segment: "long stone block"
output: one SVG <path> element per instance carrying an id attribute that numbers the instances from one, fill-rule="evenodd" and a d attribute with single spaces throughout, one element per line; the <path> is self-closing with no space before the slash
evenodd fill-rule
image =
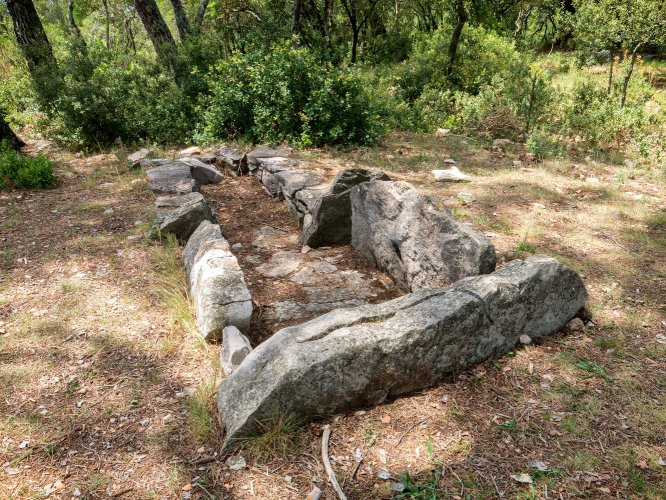
<path id="1" fill-rule="evenodd" d="M 380 403 L 389 398 L 436 384 L 448 374 L 506 352 L 517 344 L 521 335 L 529 335 L 532 339 L 551 334 L 564 326 L 585 304 L 587 294 L 580 276 L 568 267 L 549 257 L 534 256 L 524 260 L 512 261 L 492 274 L 466 278 L 446 288 L 425 289 L 385 303 L 337 310 L 303 324 L 281 330 L 251 352 L 236 371 L 220 383 L 217 402 L 226 430 L 225 448 L 232 448 L 241 444 L 243 439 L 261 433 L 262 425 L 280 415 L 290 415 L 304 421 L 318 419 L 357 408 Z"/>

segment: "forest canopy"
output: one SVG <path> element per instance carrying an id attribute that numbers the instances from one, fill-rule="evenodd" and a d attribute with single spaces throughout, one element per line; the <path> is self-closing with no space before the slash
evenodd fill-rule
<path id="1" fill-rule="evenodd" d="M 1 7 L 3 73 L 0 96 L 3 115 L 3 136 L 12 142 L 9 126 L 35 129 L 75 149 L 98 149 L 117 144 L 210 142 L 229 139 L 277 143 L 285 140 L 300 146 L 331 144 L 371 144 L 393 129 L 433 132 L 440 127 L 493 139 L 500 137 L 525 142 L 540 154 L 556 151 L 566 143 L 581 142 L 600 147 L 634 148 L 660 158 L 666 149 L 662 109 L 652 104 L 663 76 L 666 41 L 666 2 L 662 0 L 397 0 L 126 0 L 8 0 Z"/>

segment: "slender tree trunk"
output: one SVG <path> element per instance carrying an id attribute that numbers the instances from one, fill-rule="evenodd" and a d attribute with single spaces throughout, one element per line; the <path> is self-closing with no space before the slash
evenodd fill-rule
<path id="1" fill-rule="evenodd" d="M 614 54 L 612 50 L 610 52 L 610 65 L 608 81 L 607 86 L 607 94 L 611 96 L 612 88 L 613 73 L 614 67 Z"/>
<path id="2" fill-rule="evenodd" d="M 2 111 L 0 111 L 0 140 L 5 142 L 14 149 L 17 150 L 21 148 L 25 144 L 15 133 L 11 128 L 6 119 L 5 113 Z"/>
<path id="3" fill-rule="evenodd" d="M 51 47 L 32 0 L 7 0 L 7 7 L 13 22 L 14 30 L 17 41 L 26 59 L 32 76 L 38 79 L 49 74 L 51 70 L 57 66 Z"/>
<path id="4" fill-rule="evenodd" d="M 185 11 L 181 2 L 181 0 L 171 0 L 171 2 L 173 9 L 177 28 L 179 33 L 179 37 L 181 41 L 185 39 L 189 34 L 191 32 L 190 27 Z"/>
<path id="5" fill-rule="evenodd" d="M 195 33 L 199 33 L 204 20 L 205 14 L 209 1 L 210 0 L 201 0 L 198 6 L 195 18 L 194 25 L 194 29 Z"/>
<path id="6" fill-rule="evenodd" d="M 85 41 L 79 28 L 74 18 L 74 0 L 70 0 L 68 7 L 68 21 L 70 29 L 82 46 L 87 46 Z"/>
<path id="7" fill-rule="evenodd" d="M 155 0 L 134 0 L 135 7 L 153 45 L 160 63 L 166 70 L 173 71 L 177 81 L 180 77 L 177 59 L 177 48 L 173 37 L 157 6 Z"/>
<path id="8" fill-rule="evenodd" d="M 301 35 L 301 31 L 300 22 L 302 6 L 302 0 L 294 0 L 293 7 L 292 16 L 291 33 L 292 37 Z M 295 39 L 293 42 L 294 47 L 298 45 L 298 43 Z"/>
<path id="9" fill-rule="evenodd" d="M 105 12 L 105 39 L 107 52 L 111 53 L 110 52 L 110 15 L 108 3 L 108 0 L 102 0 Z"/>
<path id="10" fill-rule="evenodd" d="M 622 90 L 621 101 L 621 107 L 624 107 L 626 100 L 626 96 L 630 79 L 632 75 L 636 59 L 638 55 L 638 51 L 642 44 L 643 43 L 639 43 L 632 52 L 630 60 L 628 69 L 624 79 Z"/>
<path id="11" fill-rule="evenodd" d="M 449 62 L 447 70 L 449 77 L 452 73 L 455 60 L 460 39 L 464 26 L 468 19 L 468 15 L 465 9 L 464 0 L 457 0 L 456 5 L 456 13 L 457 17 L 456 24 L 453 31 L 448 51 L 448 60 Z"/>
<path id="12" fill-rule="evenodd" d="M 352 31 L 352 35 L 351 58 L 351 64 L 355 64 L 357 59 L 357 52 L 359 36 L 359 29 L 353 29 Z"/>

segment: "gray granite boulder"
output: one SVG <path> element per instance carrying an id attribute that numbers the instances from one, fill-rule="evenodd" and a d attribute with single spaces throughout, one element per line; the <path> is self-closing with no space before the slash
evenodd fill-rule
<path id="1" fill-rule="evenodd" d="M 227 147 L 222 147 L 218 153 L 218 157 L 219 161 L 231 167 L 238 175 L 248 172 L 246 153 Z"/>
<path id="2" fill-rule="evenodd" d="M 252 349 L 248 338 L 244 335 L 234 326 L 230 326 L 223 329 L 222 342 L 222 347 L 220 353 L 220 364 L 225 374 L 229 375 L 235 371 L 251 351 Z"/>
<path id="3" fill-rule="evenodd" d="M 267 158 L 257 158 L 257 168 L 254 169 L 254 174 L 268 193 L 273 197 L 282 198 L 282 187 L 281 183 L 276 176 L 285 171 L 291 171 L 297 169 L 302 163 L 301 161 L 289 158 L 279 157 L 271 157 Z"/>
<path id="4" fill-rule="evenodd" d="M 183 202 L 172 210 L 160 210 L 156 215 L 152 230 L 152 237 L 158 237 L 159 235 L 174 234 L 180 241 L 187 241 L 190 236 L 198 228 L 202 221 L 206 220 L 216 222 L 216 218 L 203 197 L 200 193 L 193 193 L 189 196 L 185 197 L 179 197 Z"/>
<path id="5" fill-rule="evenodd" d="M 258 160 L 265 158 L 278 157 L 289 157 L 292 153 L 292 148 L 281 148 L 279 149 L 262 146 L 260 146 L 247 153 L 246 158 L 248 170 L 251 172 L 255 171 L 259 166 Z"/>
<path id="6" fill-rule="evenodd" d="M 190 282 L 190 275 L 199 252 L 208 247 L 215 242 L 222 241 L 226 241 L 223 236 L 220 226 L 207 220 L 203 220 L 188 240 L 182 252 L 182 256 L 188 282 Z"/>
<path id="7" fill-rule="evenodd" d="M 301 238 L 302 243 L 313 248 L 343 242 L 351 237 L 352 214 L 350 196 L 351 189 L 359 184 L 373 180 L 384 181 L 390 180 L 386 174 L 380 171 L 361 169 L 348 169 L 339 173 L 328 191 L 323 193 L 318 198 L 314 196 L 308 201 L 302 225 Z M 305 195 L 311 194 L 306 192 Z"/>
<path id="8" fill-rule="evenodd" d="M 246 332 L 249 327 L 253 308 L 250 293 L 245 282 L 244 277 L 236 258 L 230 251 L 227 241 L 223 239 L 214 241 L 198 251 L 190 273 L 191 293 L 194 304 L 197 328 L 199 333 L 205 340 L 218 341 L 222 339 L 222 331 L 229 326 L 234 326 L 242 332 Z"/>
<path id="9" fill-rule="evenodd" d="M 226 430 L 225 449 L 241 445 L 243 439 L 261 433 L 263 424 L 282 414 L 308 421 L 383 402 L 387 399 L 436 384 L 447 375 L 506 352 L 517 345 L 522 334 L 535 339 L 558 331 L 583 307 L 587 296 L 583 282 L 576 272 L 550 257 L 536 256 L 523 261 L 513 261 L 492 274 L 466 278 L 447 288 L 425 289 L 385 303 L 332 311 L 301 325 L 282 329 L 252 351 L 235 372 L 219 383 L 217 404 Z"/>
<path id="10" fill-rule="evenodd" d="M 168 162 L 148 169 L 146 172 L 149 188 L 157 194 L 182 194 L 200 190 L 198 184 L 192 176 L 189 166 L 183 163 L 174 163 Z"/>
<path id="11" fill-rule="evenodd" d="M 446 207 L 409 184 L 404 182 L 371 181 L 359 185 L 351 190 L 352 220 L 352 244 L 370 264 L 388 273 L 399 287 L 406 291 L 445 286 L 465 277 L 492 272 L 495 268 L 495 250 L 488 237 L 469 224 L 457 222 Z"/>
<path id="12" fill-rule="evenodd" d="M 218 183 L 222 181 L 223 177 L 214 165 L 207 164 L 196 158 L 190 157 L 183 157 L 178 159 L 175 163 L 176 164 L 182 163 L 189 166 L 192 178 L 201 185 L 205 184 Z"/>
<path id="13" fill-rule="evenodd" d="M 186 194 L 178 195 L 166 195 L 157 197 L 155 201 L 155 206 L 159 208 L 176 208 L 190 201 L 196 200 L 200 199 L 202 195 L 198 192 L 191 192 Z"/>

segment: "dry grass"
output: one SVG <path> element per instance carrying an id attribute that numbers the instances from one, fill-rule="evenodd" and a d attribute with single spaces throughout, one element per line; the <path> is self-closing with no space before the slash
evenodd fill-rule
<path id="1" fill-rule="evenodd" d="M 496 498 L 501 491 L 505 498 L 662 498 L 666 497 L 665 434 L 666 347 L 656 336 L 666 334 L 666 233 L 663 171 L 634 168 L 581 158 L 514 165 L 522 151 L 498 155 L 472 140 L 456 137 L 440 138 L 398 134 L 376 149 L 309 151 L 303 153 L 327 178 L 346 165 L 381 168 L 444 199 L 457 216 L 491 233 L 501 261 L 540 252 L 555 256 L 583 273 L 590 295 L 589 311 L 595 324 L 576 335 L 558 334 L 457 375 L 434 388 L 357 413 L 331 418 L 333 466 L 349 498 L 392 498 L 391 482 L 402 481 L 407 489 L 403 498 Z M 254 452 L 242 451 L 249 464 L 243 471 L 230 471 L 216 455 L 221 437 L 212 395 L 219 368 L 217 346 L 204 346 L 190 332 L 191 313 L 178 264 L 178 248 L 144 240 L 145 225 L 152 215 L 152 199 L 139 172 L 131 172 L 110 154 L 80 159 L 52 149 L 62 184 L 45 192 L 0 192 L 0 433 L 0 498 L 40 498 L 53 489 L 50 498 L 71 498 L 77 488 L 83 498 L 104 498 L 125 491 L 120 498 L 208 498 L 204 489 L 219 498 L 304 498 L 316 483 L 332 499 L 319 454 L 321 427 L 316 423 L 297 429 L 282 425 Z M 435 184 L 428 173 L 452 156 L 475 180 L 468 184 Z M 520 484 L 511 476 L 528 472 L 534 484 Z M 477 200 L 466 204 L 456 197 L 461 192 L 473 193 Z M 545 462 L 544 472 L 530 466 L 530 459 Z M 394 480 L 381 480 L 379 472 L 387 471 Z M 360 467 L 354 458 L 356 449 L 363 457 Z"/>

